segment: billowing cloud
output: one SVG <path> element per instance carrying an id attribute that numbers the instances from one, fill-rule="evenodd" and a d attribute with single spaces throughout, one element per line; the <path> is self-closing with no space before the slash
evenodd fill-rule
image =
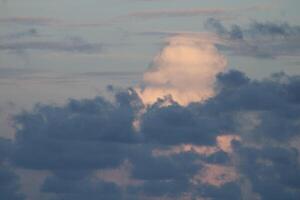
<path id="1" fill-rule="evenodd" d="M 40 186 L 40 192 L 58 200 L 75 199 L 81 200 L 88 196 L 92 199 L 151 199 L 203 199 L 222 200 L 259 199 L 266 200 L 275 198 L 296 200 L 300 198 L 299 185 L 300 164 L 299 155 L 299 148 L 295 148 L 295 141 L 299 141 L 300 125 L 300 77 L 278 73 L 262 80 L 252 80 L 243 73 L 235 70 L 225 71 L 226 59 L 220 54 L 215 46 L 219 41 L 214 37 L 200 34 L 192 35 L 181 34 L 171 37 L 159 55 L 155 58 L 151 67 L 144 75 L 143 83 L 135 88 L 125 90 L 108 87 L 114 95 L 114 100 L 107 100 L 103 97 L 79 100 L 71 99 L 64 105 L 48 105 L 38 104 L 31 110 L 23 111 L 14 117 L 16 136 L 15 141 L 0 140 L 0 173 L 4 174 L 4 180 L 0 175 L 0 182 L 8 186 L 0 194 L 11 195 L 13 200 L 23 198 L 18 192 L 18 180 L 11 169 L 18 168 L 36 171 L 47 170 L 47 177 Z M 138 117 L 139 129 L 134 125 Z"/>
<path id="2" fill-rule="evenodd" d="M 167 96 L 171 96 L 173 100 L 182 105 L 187 105 L 188 103 L 202 101 L 214 95 L 214 83 L 216 75 L 225 69 L 227 62 L 224 56 L 219 53 L 214 45 L 215 38 L 209 35 L 186 35 L 182 34 L 171 37 L 167 42 L 166 46 L 162 50 L 159 55 L 156 56 L 150 68 L 144 75 L 142 87 L 137 90 L 139 94 L 145 104 L 153 104 L 158 98 L 162 99 Z"/>
<path id="3" fill-rule="evenodd" d="M 300 130 L 298 109 L 300 109 L 298 90 L 300 83 L 298 76 L 288 76 L 281 73 L 260 81 L 250 79 L 239 71 L 231 71 L 217 75 L 215 95 L 205 101 L 183 105 L 168 101 L 167 105 L 162 106 L 164 99 L 144 108 L 142 101 L 134 90 L 116 92 L 115 100 L 111 102 L 100 97 L 83 100 L 70 100 L 65 106 L 47 105 L 37 105 L 34 110 L 21 113 L 16 118 L 17 135 L 12 152 L 9 157 L 10 162 L 21 168 L 36 170 L 49 170 L 52 175 L 47 178 L 41 188 L 41 193 L 54 195 L 57 199 L 81 199 L 88 194 L 94 199 L 100 198 L 113 199 L 193 199 L 197 198 L 224 199 L 256 199 L 269 199 L 275 196 L 284 199 L 299 199 L 299 173 L 300 169 L 298 151 L 290 142 L 299 137 Z M 140 129 L 136 131 L 132 124 L 141 109 L 145 111 L 141 114 Z M 108 173 L 118 173 L 109 179 Z M 126 170 L 122 170 L 126 166 Z"/>

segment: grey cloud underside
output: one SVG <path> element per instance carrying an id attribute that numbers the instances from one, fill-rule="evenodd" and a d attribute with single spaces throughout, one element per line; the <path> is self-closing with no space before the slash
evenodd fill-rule
<path id="1" fill-rule="evenodd" d="M 0 199 L 15 200 L 21 200 L 25 199 L 23 194 L 19 193 L 18 191 L 20 187 L 19 179 L 18 177 L 10 167 L 7 163 L 7 161 L 10 157 L 13 150 L 13 146 L 11 141 L 7 139 L 0 138 Z"/>
<path id="2" fill-rule="evenodd" d="M 121 199 L 121 192 L 120 188 L 116 185 L 112 183 L 108 183 L 100 181 L 91 181 L 88 179 L 72 180 L 65 179 L 55 176 L 53 177 L 48 177 L 41 188 L 41 192 L 61 194 L 61 199 L 68 200 L 81 200 L 87 198 L 91 200 L 105 199 L 106 200 L 116 200 Z"/>
<path id="3" fill-rule="evenodd" d="M 134 90 L 116 92 L 116 96 L 113 102 L 97 97 L 93 99 L 71 100 L 64 106 L 38 104 L 32 111 L 25 111 L 15 117 L 17 133 L 15 142 L 10 142 L 9 151 L 1 147 L 6 144 L 1 142 L 0 154 L 6 155 L 7 163 L 16 167 L 37 170 L 48 170 L 52 173 L 41 186 L 41 192 L 54 195 L 55 199 L 85 199 L 87 194 L 93 199 L 141 199 L 147 197 L 181 199 L 187 194 L 192 198 L 203 197 L 215 200 L 223 200 L 244 199 L 245 195 L 256 194 L 263 200 L 279 198 L 296 200 L 300 198 L 299 188 L 300 182 L 299 150 L 290 145 L 292 141 L 299 137 L 300 129 L 300 76 L 288 76 L 282 73 L 275 74 L 268 78 L 261 81 L 252 80 L 237 70 L 218 75 L 216 87 L 217 95 L 201 103 L 193 103 L 187 106 L 181 106 L 174 102 L 170 105 L 163 107 L 164 99 L 149 107 L 144 107 Z M 175 145 L 188 144 L 211 146 L 216 145 L 216 137 L 225 134 L 235 134 L 241 136 L 241 141 L 233 141 L 233 154 L 219 150 L 211 155 L 199 154 L 194 151 L 183 152 L 174 154 L 157 156 L 152 153 L 155 149 L 169 149 Z M 236 180 L 232 180 L 220 186 L 216 186 L 203 182 L 195 182 L 191 179 L 208 165 L 233 166 L 241 176 Z M 121 186 L 116 183 L 96 177 L 96 171 L 114 169 L 127 162 L 131 165 L 129 176 L 139 183 Z M 133 129 L 132 123 L 141 109 L 146 109 L 141 118 L 140 130 Z M 18 187 L 4 190 L 10 194 L 17 194 Z M 246 183 L 251 186 L 248 192 L 244 193 Z M 232 162 L 232 156 L 234 156 L 236 162 Z M 10 182 L 15 179 L 3 179 Z"/>
<path id="4" fill-rule="evenodd" d="M 248 56 L 260 58 L 276 58 L 282 56 L 300 56 L 300 26 L 291 25 L 286 22 L 281 23 L 263 22 L 265 23 L 254 21 L 247 27 L 242 27 L 236 24 L 234 24 L 229 28 L 223 25 L 221 21 L 213 18 L 209 18 L 204 24 L 207 29 L 212 31 L 216 33 L 227 41 L 225 44 L 221 44 L 220 48 L 230 51 L 236 55 Z"/>

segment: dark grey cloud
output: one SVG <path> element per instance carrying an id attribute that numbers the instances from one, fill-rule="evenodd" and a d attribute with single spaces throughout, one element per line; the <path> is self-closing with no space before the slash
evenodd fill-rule
<path id="1" fill-rule="evenodd" d="M 299 36 L 300 32 L 300 26 L 293 26 L 289 24 L 286 22 L 281 23 L 267 22 L 262 23 L 264 22 L 253 21 L 249 26 L 245 28 L 240 26 L 236 24 L 232 24 L 230 28 L 225 27 L 220 20 L 218 20 L 214 18 L 209 18 L 205 23 L 205 27 L 209 29 L 210 30 L 212 30 L 220 35 L 228 37 L 232 39 L 242 39 L 245 37 L 254 37 L 252 38 L 267 37 L 275 38 L 278 37 L 286 37 L 284 38 L 295 36 Z"/>
<path id="2" fill-rule="evenodd" d="M 165 157 L 167 156 L 161 156 L 157 157 L 152 155 L 149 153 L 142 152 L 137 155 L 133 155 L 131 158 L 133 166 L 132 175 L 134 178 L 144 180 L 186 180 L 196 173 L 201 167 L 196 161 L 200 156 L 192 153 L 184 153 L 176 155 Z"/>
<path id="3" fill-rule="evenodd" d="M 186 180 L 182 179 L 183 180 L 151 180 L 144 182 L 144 184 L 140 186 L 132 187 L 128 188 L 130 194 L 134 196 L 147 195 L 145 196 L 152 197 L 167 197 L 176 198 L 183 194 L 184 192 L 188 192 L 190 187 L 190 183 Z"/>
<path id="4" fill-rule="evenodd" d="M 4 162 L 10 157 L 12 150 L 13 147 L 12 142 L 11 140 L 0 137 L 0 155 L 1 153 L 0 162 L 2 164 Z"/>
<path id="5" fill-rule="evenodd" d="M 205 27 L 209 30 L 213 31 L 226 40 L 226 44 L 221 44 L 220 48 L 230 51 L 236 55 L 249 56 L 260 58 L 276 58 L 280 56 L 299 56 L 300 52 L 300 26 L 295 25 L 291 25 L 286 22 L 281 23 L 265 22 L 264 23 L 260 22 L 254 21 L 247 27 L 242 27 L 236 24 L 232 25 L 228 28 L 219 20 L 213 18 L 209 18 L 205 23 Z"/>
<path id="6" fill-rule="evenodd" d="M 34 170 L 47 170 L 52 173 L 41 186 L 41 192 L 54 195 L 54 199 L 83 199 L 88 195 L 93 199 L 119 199 L 162 198 L 181 199 L 185 196 L 189 196 L 193 199 L 201 197 L 215 200 L 252 198 L 251 194 L 256 194 L 262 199 L 274 199 L 274 195 L 283 199 L 299 199 L 299 150 L 291 146 L 291 142 L 299 138 L 300 128 L 299 122 L 300 116 L 300 77 L 277 73 L 263 80 L 252 80 L 240 71 L 230 71 L 218 75 L 216 85 L 217 95 L 204 102 L 181 106 L 169 99 L 162 99 L 152 106 L 145 107 L 133 89 L 125 91 L 111 87 L 110 90 L 116 94 L 112 102 L 101 97 L 79 100 L 70 99 L 66 105 L 36 105 L 33 110 L 22 112 L 15 117 L 16 135 L 15 142 L 8 145 L 11 149 L 5 158 L 16 167 Z M 216 148 L 216 137 L 225 134 L 238 135 L 241 139 L 233 142 L 233 153 L 219 149 L 209 154 L 199 154 L 195 150 L 175 152 L 161 155 L 152 152 L 167 150 L 186 144 L 203 145 L 208 148 Z M 220 185 L 214 185 L 208 182 L 195 181 L 195 177 L 210 165 L 231 168 L 239 174 L 238 178 L 229 180 Z M 119 169 L 125 163 L 129 163 L 128 178 L 138 183 L 121 186 L 96 175 L 98 171 Z M 140 129 L 134 129 L 133 122 L 140 115 Z M 166 100 L 171 104 L 167 106 L 162 106 Z M 219 179 L 226 180 L 222 175 Z M 245 191 L 245 187 L 250 191 Z"/>
<path id="7" fill-rule="evenodd" d="M 7 162 L 10 158 L 13 148 L 12 141 L 8 140 L 9 139 L 0 138 L 0 199 L 15 200 L 21 200 L 25 199 L 23 195 L 19 192 L 20 187 L 19 178 L 12 169 Z"/>
<path id="8" fill-rule="evenodd" d="M 228 183 L 220 187 L 217 186 L 205 185 L 199 188 L 197 192 L 202 196 L 216 200 L 239 200 L 243 199 L 241 192 L 241 189 L 239 184 L 235 183 Z"/>
<path id="9" fill-rule="evenodd" d="M 1 199 L 16 200 L 23 200 L 25 196 L 18 192 L 20 188 L 19 177 L 9 168 L 1 165 L 0 168 L 0 197 Z"/>
<path id="10" fill-rule="evenodd" d="M 241 161 L 239 168 L 242 173 L 251 181 L 254 192 L 260 194 L 262 200 L 273 199 L 288 199 L 295 200 L 300 198 L 300 194 L 299 190 L 300 184 L 300 167 L 298 157 L 299 152 L 295 149 L 290 147 L 266 146 L 259 148 L 247 147 L 243 145 L 236 144 L 236 150 Z"/>
<path id="11" fill-rule="evenodd" d="M 88 199 L 93 200 L 103 199 L 108 200 L 118 200 L 122 198 L 121 194 L 121 190 L 118 186 L 113 183 L 106 182 L 100 181 L 92 181 L 88 179 L 73 180 L 67 179 L 62 179 L 56 176 L 48 177 L 45 181 L 41 188 L 42 192 L 49 193 L 53 193 L 57 195 L 55 199 L 62 200 L 80 200 L 88 198 Z"/>
<path id="12" fill-rule="evenodd" d="M 83 101 L 71 100 L 65 107 L 47 106 L 38 105 L 33 113 L 25 112 L 15 118 L 17 122 L 22 128 L 17 131 L 16 143 L 18 148 L 15 155 L 15 160 L 18 165 L 28 168 L 37 169 L 65 169 L 71 166 L 77 169 L 92 169 L 112 167 L 116 167 L 123 161 L 130 150 L 127 143 L 134 143 L 138 141 L 138 136 L 133 133 L 132 121 L 134 117 L 134 111 L 129 104 L 127 97 L 118 94 L 117 99 L 120 99 L 115 105 L 99 97 L 91 100 L 81 100 Z M 31 145 L 34 141 L 38 145 Z M 39 137 L 36 136 L 36 132 L 39 132 Z M 97 152 L 102 152 L 101 157 Z"/>
<path id="13" fill-rule="evenodd" d="M 122 199 L 119 187 L 113 183 L 97 180 L 92 176 L 96 170 L 116 168 L 122 164 L 131 154 L 131 152 L 137 151 L 136 144 L 139 140 L 132 127 L 132 123 L 134 115 L 138 102 L 134 103 L 134 93 L 131 97 L 127 92 L 121 92 L 116 95 L 114 103 L 107 101 L 100 97 L 94 99 L 76 100 L 71 100 L 63 107 L 52 105 L 38 105 L 34 108 L 34 112 L 24 112 L 15 118 L 18 126 L 14 152 L 11 158 L 12 163 L 17 166 L 23 168 L 37 170 L 47 170 L 51 171 L 53 175 L 47 178 L 41 188 L 41 192 L 49 194 L 54 194 L 55 199 L 83 199 L 87 196 L 91 199 Z M 38 138 L 35 133 L 39 133 Z"/>
<path id="14" fill-rule="evenodd" d="M 224 131 L 229 130 L 232 123 L 225 114 L 218 113 L 218 116 L 212 113 L 200 113 L 203 112 L 199 109 L 195 110 L 175 104 L 167 107 L 161 107 L 159 102 L 149 108 L 145 114 L 142 119 L 141 129 L 147 141 L 156 142 L 162 144 L 179 144 L 188 143 L 208 145 L 213 145 L 215 142 L 215 138 L 220 132 Z M 218 120 L 219 123 L 215 124 L 215 120 Z"/>

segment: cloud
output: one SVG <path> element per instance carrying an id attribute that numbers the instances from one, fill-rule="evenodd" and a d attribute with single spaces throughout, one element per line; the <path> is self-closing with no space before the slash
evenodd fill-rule
<path id="1" fill-rule="evenodd" d="M 14 164 L 19 167 L 36 170 L 45 169 L 50 170 L 53 175 L 48 177 L 41 188 L 44 193 L 56 194 L 57 199 L 79 199 L 90 193 L 93 198 L 105 197 L 109 199 L 134 199 L 139 197 L 158 198 L 166 197 L 176 199 L 199 197 L 215 199 L 240 199 L 244 196 L 258 196 L 264 199 L 272 199 L 274 194 L 285 199 L 298 199 L 298 176 L 300 168 L 299 163 L 298 150 L 290 145 L 290 141 L 299 136 L 299 111 L 300 107 L 297 89 L 300 82 L 300 77 L 275 74 L 268 78 L 260 81 L 250 79 L 239 71 L 229 71 L 218 75 L 216 81 L 216 95 L 204 101 L 192 103 L 186 106 L 171 102 L 166 106 L 159 106 L 160 102 L 144 108 L 141 100 L 134 90 L 118 91 L 113 102 L 100 98 L 81 100 L 70 100 L 65 106 L 39 105 L 32 111 L 22 113 L 16 117 L 17 135 L 14 145 L 16 150 L 11 157 Z M 98 171 L 118 169 L 125 162 L 130 163 L 126 184 L 119 184 L 109 182 L 94 174 Z M 139 109 L 145 109 L 141 117 L 141 130 L 136 130 L 131 126 Z M 248 117 L 250 112 L 259 122 L 252 125 Z M 201 147 L 210 147 L 211 151 L 200 151 Z M 176 148 L 192 144 L 196 145 L 189 148 Z M 170 153 L 156 153 L 165 151 Z"/>
<path id="2" fill-rule="evenodd" d="M 226 44 L 222 44 L 220 45 L 222 48 L 231 52 L 235 55 L 248 56 L 260 58 L 277 58 L 281 56 L 299 56 L 300 52 L 300 46 L 299 42 L 300 34 L 300 26 L 292 26 L 286 22 L 280 23 L 265 22 L 265 23 L 254 21 L 247 27 L 245 28 L 235 24 L 228 28 L 223 25 L 218 19 L 211 18 L 206 21 L 205 26 L 208 30 L 210 30 L 216 33 L 225 40 L 227 41 Z"/>
<path id="3" fill-rule="evenodd" d="M 39 70 L 28 69 L 20 68 L 0 68 L 0 79 L 4 78 L 5 80 L 5 78 L 16 77 L 20 77 L 24 75 L 32 74 L 39 71 Z"/>
<path id="4" fill-rule="evenodd" d="M 27 26 L 38 26 L 57 27 L 89 27 L 102 26 L 111 24 L 112 21 L 113 23 L 115 19 L 113 19 L 105 21 L 94 21 L 76 22 L 68 21 L 56 18 L 42 17 L 36 17 L 22 16 L 19 16 L 15 17 L 10 17 L 0 18 L 0 23 L 3 24 L 13 24 Z"/>
<path id="5" fill-rule="evenodd" d="M 170 9 L 162 10 L 142 11 L 131 13 L 129 15 L 130 17 L 143 18 L 148 18 L 167 17 L 180 17 L 201 16 L 212 16 L 228 14 L 228 13 L 226 10 L 222 9 L 211 9 L 196 8 L 192 9 L 177 9 L 172 10 Z"/>
<path id="6" fill-rule="evenodd" d="M 300 184 L 299 179 L 300 166 L 299 163 L 298 153 L 295 149 L 288 147 L 283 147 L 268 145 L 261 148 L 246 147 L 246 146 L 237 144 L 236 149 L 239 153 L 239 159 L 241 159 L 239 167 L 240 171 L 250 180 L 252 184 L 252 188 L 253 192 L 259 194 L 262 200 L 277 198 L 282 199 L 297 199 L 300 197 L 300 193 L 298 189 Z"/>
<path id="7" fill-rule="evenodd" d="M 10 18 L 0 18 L 0 23 L 11 23 L 23 25 L 33 25 L 48 26 L 63 23 L 59 20 L 50 18 L 36 17 L 12 17 Z"/>
<path id="8" fill-rule="evenodd" d="M 242 73 L 237 71 L 231 71 L 217 75 L 216 94 L 208 100 L 183 106 L 175 103 L 162 107 L 156 104 L 148 107 L 141 118 L 141 129 L 137 133 L 132 126 L 135 115 L 141 107 L 141 101 L 138 96 L 133 90 L 126 92 L 117 93 L 115 102 L 109 102 L 101 98 L 80 101 L 71 99 L 65 106 L 38 106 L 31 112 L 26 112 L 16 117 L 19 127 L 16 140 L 16 151 L 13 156 L 14 164 L 20 167 L 32 169 L 46 169 L 52 171 L 55 176 L 47 178 L 41 191 L 54 194 L 60 199 L 67 198 L 82 198 L 88 190 L 95 198 L 105 194 L 109 198 L 121 198 L 117 195 L 126 195 L 134 198 L 139 196 L 181 198 L 187 195 L 197 197 L 217 199 L 241 199 L 244 190 L 243 182 L 249 181 L 251 186 L 250 192 L 257 194 L 263 199 L 270 199 L 275 189 L 276 195 L 285 198 L 295 199 L 299 197 L 296 189 L 299 185 L 297 175 L 299 171 L 298 150 L 290 146 L 289 142 L 298 136 L 300 128 L 298 124 L 299 116 L 297 111 L 300 107 L 297 89 L 299 85 L 299 77 L 282 74 L 275 74 L 269 78 L 261 81 L 251 80 Z M 131 179 L 139 181 L 134 185 L 120 186 L 108 183 L 100 179 L 100 183 L 93 182 L 95 171 L 118 168 L 126 161 L 132 166 L 128 172 Z M 200 146 L 209 146 L 215 150 L 208 153 L 203 153 L 192 148 L 174 151 L 170 154 L 152 154 L 159 149 L 167 149 L 186 144 L 196 144 Z M 260 122 L 250 129 L 244 129 L 243 116 L 253 111 Z M 87 187 L 80 189 L 75 188 L 83 183 Z M 104 193 L 95 192 L 107 188 Z M 235 133 L 227 136 L 223 133 Z M 262 185 L 268 189 L 261 190 Z M 258 179 L 257 174 L 262 178 Z"/>
<path id="9" fill-rule="evenodd" d="M 205 198 L 210 198 L 216 200 L 238 200 L 242 199 L 241 189 L 240 188 L 238 184 L 234 183 L 228 183 L 220 187 L 218 186 L 206 185 L 202 187 L 200 187 L 198 192 Z"/>
<path id="10" fill-rule="evenodd" d="M 54 199 L 84 199 L 88 195 L 92 199 L 199 199 L 273 199 L 275 195 L 281 199 L 299 199 L 299 179 L 300 165 L 298 144 L 294 141 L 300 141 L 300 97 L 299 93 L 300 77 L 277 73 L 261 80 L 253 80 L 240 71 L 234 70 L 225 71 L 226 60 L 215 47 L 215 38 L 201 35 L 178 35 L 171 38 L 161 52 L 154 60 L 153 65 L 145 74 L 143 85 L 125 90 L 107 87 L 115 95 L 111 101 L 100 96 L 90 99 L 75 100 L 71 99 L 64 105 L 48 105 L 38 104 L 31 110 L 23 111 L 13 118 L 16 132 L 15 141 L 0 142 L 1 165 L 7 170 L 17 168 L 33 170 L 47 170 L 50 174 L 40 187 L 41 193 L 50 195 Z M 18 196 L 17 177 L 9 175 L 8 179 L 0 180 L 7 185 L 11 184 L 13 189 L 5 189 L 5 193 Z M 162 91 L 159 95 L 152 93 L 153 99 L 148 103 L 142 94 L 148 89 Z M 180 98 L 191 93 L 196 94 L 196 98 Z M 138 119 L 139 125 L 138 130 L 133 123 Z M 118 173 L 111 177 L 106 174 Z"/>
<path id="11" fill-rule="evenodd" d="M 3 40 L 14 40 L 23 38 L 28 37 L 35 37 L 39 36 L 39 34 L 37 30 L 33 28 L 31 28 L 31 29 L 19 32 L 12 33 L 4 35 L 1 35 L 0 37 L 0 41 Z"/>
<path id="12" fill-rule="evenodd" d="M 10 158 L 13 148 L 12 141 L 8 140 L 9 139 L 0 138 L 0 198 L 3 199 L 17 200 L 21 200 L 25 199 L 23 194 L 19 193 L 20 186 L 19 179 L 19 178 L 15 173 L 10 167 L 7 162 Z"/>
<path id="13" fill-rule="evenodd" d="M 167 42 L 166 46 L 162 50 L 158 56 L 154 60 L 152 65 L 146 73 L 144 74 L 142 87 L 137 91 L 145 104 L 150 104 L 155 102 L 159 98 L 171 95 L 173 100 L 182 105 L 186 105 L 191 102 L 202 101 L 214 95 L 213 85 L 217 74 L 225 69 L 227 62 L 225 58 L 219 53 L 214 45 L 215 38 L 208 35 L 187 35 L 184 34 L 171 37 Z"/>
<path id="14" fill-rule="evenodd" d="M 51 51 L 68 52 L 72 53 L 76 52 L 83 53 L 96 53 L 101 52 L 103 48 L 103 44 L 91 43 L 87 42 L 82 39 L 77 37 L 73 37 L 63 41 L 23 41 L 5 42 L 1 42 L 0 45 L 0 50 L 3 51 L 11 51 L 16 52 L 20 51 L 37 50 Z"/>
<path id="15" fill-rule="evenodd" d="M 177 144 L 192 144 L 211 145 L 216 143 L 216 137 L 220 132 L 225 131 L 230 131 L 233 123 L 231 119 L 227 117 L 226 113 L 217 115 L 212 113 L 206 113 L 200 109 L 197 109 L 198 113 L 194 111 L 193 108 L 187 107 L 183 107 L 175 104 L 170 106 L 162 107 L 155 105 L 149 108 L 146 113 L 142 116 L 141 123 L 141 130 L 144 134 L 146 139 L 155 143 L 179 145 Z M 217 119 L 220 123 L 214 123 Z"/>
<path id="16" fill-rule="evenodd" d="M 79 180 L 70 180 L 62 179 L 59 177 L 48 177 L 45 181 L 41 188 L 42 192 L 58 194 L 56 199 L 65 200 L 81 200 L 88 197 L 91 200 L 103 199 L 112 200 L 117 200 L 121 199 L 121 192 L 119 187 L 112 183 L 100 181 L 91 181 L 87 179 Z"/>
<path id="17" fill-rule="evenodd" d="M 138 141 L 138 136 L 133 133 L 132 122 L 134 115 L 134 110 L 127 103 L 127 98 L 119 94 L 119 100 L 116 105 L 111 104 L 100 97 L 92 100 L 84 100 L 82 101 L 72 100 L 63 108 L 52 106 L 44 106 L 40 105 L 35 108 L 35 113 L 24 113 L 16 117 L 16 121 L 23 127 L 17 131 L 18 136 L 27 135 L 27 137 L 17 137 L 16 143 L 18 144 L 18 149 L 15 155 L 15 161 L 17 165 L 32 169 L 63 169 L 67 168 L 71 165 L 77 169 L 92 169 L 112 167 L 116 167 L 123 161 L 130 150 L 127 143 L 134 143 Z M 35 131 L 41 132 L 40 138 L 36 138 Z M 34 141 L 38 141 L 38 145 L 34 146 L 30 145 Z M 98 152 L 107 152 L 99 157 Z M 35 123 L 34 127 L 30 128 L 33 122 Z M 119 130 L 122 130 L 122 134 L 119 134 Z M 82 161 L 77 159 L 82 157 Z M 46 127 L 52 127 L 48 130 Z M 49 151 L 46 149 L 54 149 Z"/>
<path id="18" fill-rule="evenodd" d="M 144 19 L 158 18 L 167 17 L 189 17 L 198 16 L 215 17 L 227 19 L 239 16 L 240 13 L 252 11 L 259 11 L 269 9 L 269 6 L 263 5 L 258 5 L 254 6 L 241 8 L 234 8 L 230 9 L 218 8 L 196 8 L 174 9 L 167 9 L 153 10 L 149 10 L 133 12 L 128 14 L 127 17 L 130 17 Z"/>
<path id="19" fill-rule="evenodd" d="M 220 35 L 228 36 L 232 39 L 242 39 L 245 37 L 251 37 L 255 38 L 264 37 L 269 37 L 273 38 L 280 37 L 290 37 L 294 35 L 296 36 L 299 35 L 300 31 L 300 26 L 293 26 L 289 24 L 286 22 L 281 23 L 267 22 L 262 23 L 264 22 L 253 21 L 247 28 L 243 28 L 236 24 L 232 25 L 230 29 L 226 28 L 219 20 L 212 18 L 211 18 L 206 21 L 205 26 L 210 29 L 214 30 L 216 32 Z"/>

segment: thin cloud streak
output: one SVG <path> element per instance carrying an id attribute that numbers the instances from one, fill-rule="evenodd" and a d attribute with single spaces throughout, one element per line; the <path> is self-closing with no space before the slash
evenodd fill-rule
<path id="1" fill-rule="evenodd" d="M 223 24 L 219 19 L 211 18 L 206 21 L 205 26 L 208 30 L 210 30 L 217 34 L 225 42 L 219 45 L 221 49 L 226 50 L 230 52 L 234 55 L 246 56 L 258 58 L 270 59 L 278 58 L 284 56 L 300 56 L 300 26 L 291 25 L 286 22 L 281 23 L 265 22 L 260 22 L 254 21 L 247 27 L 242 27 L 236 24 L 234 24 L 229 28 L 223 25 Z"/>
<path id="2" fill-rule="evenodd" d="M 229 9 L 219 8 L 197 8 L 175 9 L 147 10 L 136 11 L 124 15 L 116 16 L 106 20 L 97 20 L 85 22 L 77 22 L 67 21 L 60 19 L 44 17 L 17 16 L 16 17 L 0 18 L 0 23 L 9 24 L 28 25 L 58 27 L 90 27 L 105 26 L 117 23 L 132 18 L 141 19 L 171 17 L 191 17 L 196 16 L 217 17 L 220 19 L 232 19 L 238 17 L 241 13 L 255 11 L 263 11 L 268 10 L 273 8 L 269 5 L 257 5 L 249 7 Z"/>
<path id="3" fill-rule="evenodd" d="M 188 9 L 174 10 L 160 10 L 146 11 L 142 11 L 131 13 L 128 15 L 129 17 L 148 18 L 167 17 L 178 17 L 197 16 L 201 15 L 205 16 L 209 16 L 222 15 L 227 14 L 227 11 L 223 9 L 203 9 L 199 8 L 197 9 Z"/>
<path id="4" fill-rule="evenodd" d="M 234 18 L 240 15 L 240 13 L 244 12 L 257 11 L 262 11 L 268 9 L 270 9 L 270 6 L 261 5 L 257 5 L 257 6 L 248 7 L 244 8 L 228 9 L 220 8 L 198 8 L 176 9 L 172 9 L 150 10 L 133 12 L 128 14 L 128 17 L 139 18 L 143 19 L 150 18 L 172 17 L 183 17 L 204 16 L 213 16 L 226 19 Z"/>
<path id="5" fill-rule="evenodd" d="M 74 52 L 83 53 L 98 53 L 102 51 L 103 49 L 103 44 L 95 43 L 90 43 L 86 42 L 81 39 L 78 39 L 74 38 L 74 39 L 62 41 L 30 41 L 14 42 L 0 43 L 0 51 L 13 51 L 17 52 L 21 51 L 34 50 L 55 51 L 65 52 L 76 53 Z"/>

